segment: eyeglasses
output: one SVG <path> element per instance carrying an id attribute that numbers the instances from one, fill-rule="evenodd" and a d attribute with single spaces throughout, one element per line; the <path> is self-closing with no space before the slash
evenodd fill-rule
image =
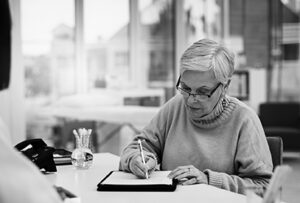
<path id="1" fill-rule="evenodd" d="M 185 89 L 180 86 L 180 83 L 181 75 L 178 79 L 176 86 L 176 88 L 184 97 L 188 97 L 192 95 L 195 99 L 203 101 L 208 100 L 214 93 L 222 83 L 219 83 L 214 89 L 209 92 L 211 93 L 192 93 L 189 91 Z"/>

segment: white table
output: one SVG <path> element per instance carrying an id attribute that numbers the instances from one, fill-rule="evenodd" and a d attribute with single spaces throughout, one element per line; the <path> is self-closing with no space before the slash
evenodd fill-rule
<path id="1" fill-rule="evenodd" d="M 71 165 L 58 167 L 58 172 L 54 174 L 46 175 L 47 179 L 53 184 L 64 187 L 80 197 L 80 203 L 101 203 L 99 202 L 107 203 L 115 202 L 118 203 L 155 203 L 159 202 L 170 203 L 194 202 L 209 203 L 216 203 L 220 202 L 225 203 L 246 203 L 246 196 L 216 188 L 212 186 L 202 184 L 187 186 L 178 185 L 178 186 L 175 192 L 100 192 L 96 191 L 98 182 L 110 171 L 118 169 L 119 157 L 108 153 L 94 154 L 94 161 L 92 167 L 87 170 L 77 170 Z"/>

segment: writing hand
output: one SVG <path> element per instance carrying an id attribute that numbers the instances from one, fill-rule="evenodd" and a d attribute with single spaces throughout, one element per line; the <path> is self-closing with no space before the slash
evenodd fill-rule
<path id="1" fill-rule="evenodd" d="M 169 178 L 173 179 L 177 179 L 182 185 L 201 184 L 208 184 L 208 179 L 207 175 L 192 165 L 187 165 L 189 166 L 180 166 L 173 170 L 168 176 Z"/>
<path id="2" fill-rule="evenodd" d="M 143 164 L 141 156 L 137 156 L 133 158 L 130 163 L 130 169 L 132 173 L 141 178 L 146 178 L 146 173 L 147 171 L 149 175 L 149 177 L 154 170 L 155 170 L 156 164 L 157 164 L 155 159 L 151 158 L 152 157 L 145 156 L 145 164 Z"/>

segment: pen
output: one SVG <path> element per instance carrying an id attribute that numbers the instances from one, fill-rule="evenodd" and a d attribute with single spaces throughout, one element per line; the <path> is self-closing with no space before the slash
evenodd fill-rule
<path id="1" fill-rule="evenodd" d="M 143 151 L 142 144 L 140 139 L 138 139 L 139 147 L 142 159 L 143 164 L 146 165 L 145 160 L 144 154 Z M 148 179 L 148 173 L 146 170 L 146 174 L 144 175 L 146 175 L 146 179 Z"/>

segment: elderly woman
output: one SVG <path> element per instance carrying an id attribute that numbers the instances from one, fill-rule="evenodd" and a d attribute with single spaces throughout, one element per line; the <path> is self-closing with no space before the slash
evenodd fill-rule
<path id="1" fill-rule="evenodd" d="M 212 40 L 204 39 L 194 43 L 183 53 L 180 64 L 180 75 L 176 87 L 180 93 L 168 101 L 146 127 L 134 139 L 123 151 L 120 162 L 120 170 L 131 172 L 140 177 L 145 177 L 146 172 L 150 174 L 160 164 L 160 170 L 172 170 L 168 177 L 178 179 L 183 185 L 196 184 L 207 184 L 230 191 L 245 194 L 245 186 L 254 185 L 261 187 L 266 187 L 272 175 L 273 166 L 270 152 L 260 120 L 254 111 L 236 98 L 231 97 L 226 94 L 234 68 L 234 55 L 226 48 Z M 143 140 L 143 146 L 146 163 L 144 165 L 140 154 L 138 144 L 139 139 Z"/>

